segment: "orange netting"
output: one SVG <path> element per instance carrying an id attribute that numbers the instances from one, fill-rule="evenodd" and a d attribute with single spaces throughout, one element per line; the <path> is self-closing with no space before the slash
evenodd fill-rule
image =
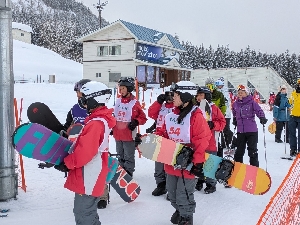
<path id="1" fill-rule="evenodd" d="M 286 176 L 274 195 L 271 199 L 265 210 L 262 214 L 257 224 L 258 225 L 300 225 L 300 175 L 299 177 L 300 169 L 300 158 L 299 154 L 294 161 L 291 167 Z"/>
<path id="2" fill-rule="evenodd" d="M 17 165 L 16 170 L 17 175 L 18 173 L 18 186 L 26 192 L 26 187 L 24 171 L 24 167 L 23 162 L 22 155 L 20 155 L 16 150 L 15 153 L 15 165 Z M 18 110 L 17 102 L 16 98 L 14 98 L 14 102 L 15 120 L 15 127 L 17 127 L 20 125 L 21 121 L 21 120 L 22 104 L 23 99 L 21 99 L 21 101 L 20 112 Z M 19 118 L 19 113 L 20 113 L 20 117 Z"/>

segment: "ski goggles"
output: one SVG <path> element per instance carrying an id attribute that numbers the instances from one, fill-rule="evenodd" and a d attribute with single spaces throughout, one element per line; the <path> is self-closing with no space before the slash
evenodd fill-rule
<path id="1" fill-rule="evenodd" d="M 86 95 L 82 94 L 84 95 L 80 98 L 80 100 L 82 104 L 83 105 L 87 105 L 88 98 L 89 99 L 94 98 L 99 96 L 106 95 L 112 95 L 112 90 L 110 89 L 105 89 L 107 90 L 103 90 L 89 94 L 90 95 Z"/>
<path id="2" fill-rule="evenodd" d="M 206 84 L 206 87 L 210 89 L 212 91 L 216 89 L 216 88 L 215 84 Z"/>

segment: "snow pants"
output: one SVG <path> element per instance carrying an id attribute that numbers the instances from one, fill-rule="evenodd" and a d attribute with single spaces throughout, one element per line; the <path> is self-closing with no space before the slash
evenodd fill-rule
<path id="1" fill-rule="evenodd" d="M 155 162 L 155 170 L 154 177 L 157 185 L 158 184 L 162 182 L 166 181 L 166 174 L 164 168 L 164 164 L 159 162 Z"/>
<path id="2" fill-rule="evenodd" d="M 290 149 L 293 150 L 297 150 L 299 154 L 300 150 L 300 117 L 290 116 L 289 123 L 289 137 Z M 297 146 L 297 142 L 296 129 L 298 129 L 298 144 Z"/>
<path id="3" fill-rule="evenodd" d="M 97 204 L 99 200 L 99 198 L 87 195 L 75 193 L 74 206 L 73 213 L 74 213 L 76 225 L 101 225 L 97 211 Z"/>
<path id="4" fill-rule="evenodd" d="M 254 166 L 259 167 L 257 143 L 258 143 L 258 132 L 253 132 L 239 133 L 238 131 L 237 136 L 237 148 L 235 153 L 234 156 L 235 161 L 243 163 L 243 157 L 245 153 L 246 146 L 247 144 L 248 155 L 250 159 L 250 165 Z"/>
<path id="5" fill-rule="evenodd" d="M 282 140 L 284 141 L 289 140 L 289 130 L 288 121 L 276 121 L 276 126 L 275 139 L 281 139 L 281 137 L 283 129 L 284 128 L 286 127 L 286 134 L 284 134 L 286 139 L 287 140 Z"/>
<path id="6" fill-rule="evenodd" d="M 167 190 L 168 192 L 168 196 L 173 207 L 180 212 L 180 216 L 185 217 L 192 216 L 194 212 L 195 214 L 196 203 L 194 199 L 194 193 L 197 179 L 184 179 L 185 183 L 185 185 L 184 185 L 182 177 L 175 176 L 167 174 L 166 185 Z M 187 197 L 185 189 L 186 188 L 188 194 L 189 200 Z"/>
<path id="7" fill-rule="evenodd" d="M 128 173 L 133 174 L 133 173 L 135 170 L 135 142 L 133 141 L 116 141 L 116 150 L 118 155 L 119 153 L 119 162 L 120 166 L 124 168 Z"/>

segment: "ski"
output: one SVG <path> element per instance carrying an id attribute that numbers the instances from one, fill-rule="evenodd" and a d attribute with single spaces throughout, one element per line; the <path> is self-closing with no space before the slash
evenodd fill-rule
<path id="1" fill-rule="evenodd" d="M 10 211 L 10 209 L 0 209 L 0 213 L 6 213 Z"/>
<path id="2" fill-rule="evenodd" d="M 293 157 L 281 157 L 281 159 L 291 160 L 295 160 L 294 159 Z"/>
<path id="3" fill-rule="evenodd" d="M 9 215 L 7 214 L 3 214 L 5 215 L 0 215 L 1 218 L 6 217 Z"/>

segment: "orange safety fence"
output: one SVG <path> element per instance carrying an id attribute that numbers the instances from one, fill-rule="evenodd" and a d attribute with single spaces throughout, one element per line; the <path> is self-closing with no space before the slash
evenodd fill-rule
<path id="1" fill-rule="evenodd" d="M 300 156 L 298 155 L 291 166 L 286 176 L 274 195 L 266 207 L 259 220 L 257 225 L 300 225 L 300 175 L 299 177 L 300 171 Z"/>
<path id="2" fill-rule="evenodd" d="M 17 171 L 16 171 L 18 175 L 18 187 L 19 187 L 24 190 L 25 193 L 26 191 L 26 186 L 24 169 L 24 165 L 22 155 L 16 152 L 17 157 L 16 158 L 16 163 L 18 166 Z M 21 121 L 21 116 L 22 108 L 23 98 L 21 98 L 20 115 L 20 118 L 18 109 L 17 100 L 18 99 L 14 98 L 14 103 L 15 121 L 15 126 L 16 128 L 20 125 Z"/>

